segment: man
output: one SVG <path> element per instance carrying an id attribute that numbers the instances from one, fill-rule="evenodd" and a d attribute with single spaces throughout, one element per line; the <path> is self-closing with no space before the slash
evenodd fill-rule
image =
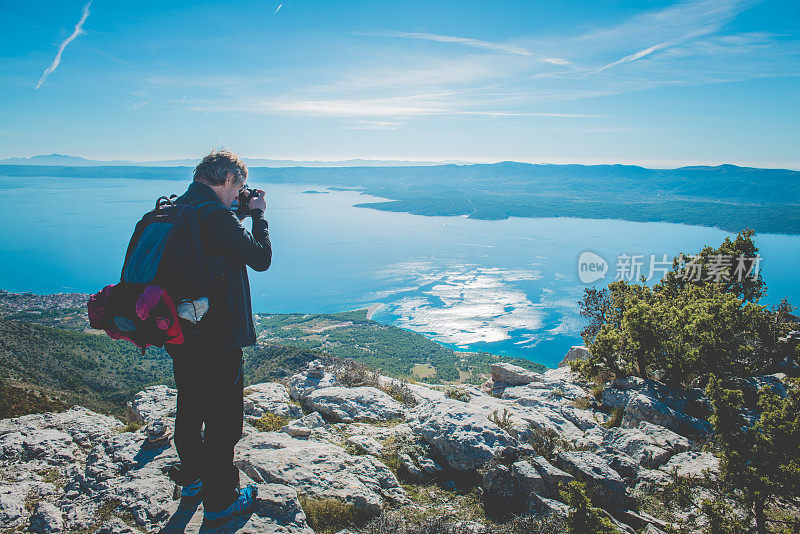
<path id="1" fill-rule="evenodd" d="M 251 233 L 245 229 L 230 207 L 246 184 L 248 170 L 243 161 L 231 151 L 221 150 L 210 153 L 195 168 L 193 181 L 176 203 L 196 203 L 203 252 L 200 264 L 191 268 L 204 269 L 212 282 L 208 288 L 209 310 L 195 327 L 184 321 L 184 345 L 165 345 L 173 360 L 174 378 L 178 393 L 174 440 L 182 464 L 169 474 L 182 487 L 182 498 L 202 497 L 206 520 L 221 521 L 250 509 L 255 501 L 256 488 L 252 485 L 240 490 L 238 469 L 233 465 L 234 447 L 242 436 L 243 408 L 242 348 L 256 343 L 246 265 L 257 271 L 265 271 L 271 264 L 271 245 L 264 213 L 266 204 L 263 191 L 249 201 L 248 208 L 252 223 Z"/>

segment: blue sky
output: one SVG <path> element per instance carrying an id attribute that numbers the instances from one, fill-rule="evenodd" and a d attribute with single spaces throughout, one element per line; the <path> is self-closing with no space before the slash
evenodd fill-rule
<path id="1" fill-rule="evenodd" d="M 63 153 L 98 159 L 150 160 L 200 156 L 215 146 L 225 145 L 249 157 L 284 159 L 344 159 L 356 157 L 384 159 L 609 163 L 633 163 L 656 167 L 724 163 L 800 169 L 800 2 L 720 0 L 678 2 L 593 0 L 568 2 L 508 1 L 274 1 L 181 2 L 109 0 L 48 2 L 5 0 L 0 7 L 0 157 Z"/>

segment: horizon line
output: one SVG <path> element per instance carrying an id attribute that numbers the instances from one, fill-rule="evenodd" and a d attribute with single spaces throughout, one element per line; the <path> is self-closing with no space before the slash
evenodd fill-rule
<path id="1" fill-rule="evenodd" d="M 369 157 L 348 157 L 340 159 L 307 159 L 268 157 L 256 157 L 244 156 L 243 160 L 296 163 L 297 165 L 281 165 L 267 166 L 255 164 L 247 164 L 253 168 L 276 168 L 309 167 L 302 164 L 345 163 L 353 161 L 397 163 L 405 163 L 409 165 L 395 165 L 396 166 L 493 165 L 503 163 L 517 163 L 535 165 L 634 166 L 658 170 L 668 170 L 686 167 L 714 167 L 731 166 L 775 170 L 800 171 L 800 164 L 788 164 L 757 162 L 741 162 L 737 163 L 715 160 L 702 162 L 694 161 L 647 160 L 636 162 L 621 160 L 586 160 L 582 161 L 566 160 L 537 161 L 533 160 L 473 160 L 457 158 L 435 159 L 412 159 Z M 200 161 L 203 157 L 181 157 L 145 160 L 124 159 L 100 160 L 65 154 L 52 153 L 29 156 L 8 156 L 0 159 L 0 165 L 20 166 L 35 165 L 41 166 L 78 167 L 87 165 L 21 163 L 10 162 L 6 160 L 30 160 L 34 158 L 50 156 L 76 158 L 95 164 L 90 166 L 143 166 L 166 167 L 186 167 L 186 165 L 169 163 L 184 160 Z M 352 165 L 312 165 L 316 167 L 360 167 Z M 389 168 L 393 165 L 382 165 Z M 366 167 L 371 165 L 360 165 Z"/>

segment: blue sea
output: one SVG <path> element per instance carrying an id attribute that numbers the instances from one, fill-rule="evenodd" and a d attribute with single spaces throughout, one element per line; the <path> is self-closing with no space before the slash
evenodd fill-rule
<path id="1" fill-rule="evenodd" d="M 731 233 L 712 228 L 662 223 L 637 223 L 612 220 L 553 218 L 486 221 L 455 217 L 429 217 L 353 207 L 356 203 L 383 200 L 353 191 L 330 190 L 327 185 L 261 184 L 267 192 L 267 217 L 273 249 L 273 261 L 269 271 L 250 275 L 254 311 L 319 313 L 349 310 L 380 304 L 373 319 L 422 333 L 451 347 L 524 357 L 554 367 L 572 344 L 582 344 L 579 333 L 583 326 L 578 304 L 586 286 L 578 279 L 578 257 L 588 250 L 608 261 L 608 274 L 592 285 L 602 286 L 615 278 L 619 255 L 642 255 L 642 274 L 648 276 L 650 256 L 671 258 L 681 252 L 696 253 L 706 244 L 717 245 Z M 92 292 L 117 281 L 128 240 L 136 222 L 161 194 L 182 193 L 188 183 L 170 180 L 107 178 L 0 177 L 0 288 L 10 291 L 54 292 Z M 800 236 L 766 234 L 755 236 L 768 293 L 761 303 L 774 305 L 784 296 L 794 305 L 800 304 L 797 269 L 800 264 Z"/>

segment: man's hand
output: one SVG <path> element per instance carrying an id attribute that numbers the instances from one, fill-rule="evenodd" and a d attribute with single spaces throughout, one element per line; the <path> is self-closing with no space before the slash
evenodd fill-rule
<path id="1" fill-rule="evenodd" d="M 248 204 L 248 208 L 252 210 L 258 210 L 265 211 L 266 209 L 265 191 L 259 189 L 257 190 L 258 196 L 251 198 Z"/>

